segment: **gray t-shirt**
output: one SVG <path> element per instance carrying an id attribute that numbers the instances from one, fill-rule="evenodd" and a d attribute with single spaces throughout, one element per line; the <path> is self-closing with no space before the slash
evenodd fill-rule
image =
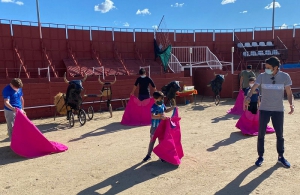
<path id="1" fill-rule="evenodd" d="M 289 75 L 290 74 L 284 73 L 286 72 L 279 71 L 274 77 L 274 79 L 272 79 L 273 75 L 270 75 L 266 73 L 262 73 L 258 76 L 255 83 L 261 85 L 261 96 L 262 94 L 261 104 L 259 110 L 272 111 L 284 111 L 283 100 L 285 87 L 288 86 L 292 85 L 292 81 Z M 273 85 L 273 81 L 275 81 L 274 83 Z"/>

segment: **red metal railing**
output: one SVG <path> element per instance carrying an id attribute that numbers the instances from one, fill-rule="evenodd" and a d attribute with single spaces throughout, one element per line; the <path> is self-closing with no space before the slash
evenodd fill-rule
<path id="1" fill-rule="evenodd" d="M 57 78 L 58 76 L 56 72 L 55 71 L 55 67 L 52 62 L 52 60 L 49 56 L 47 52 L 46 47 L 45 47 L 43 42 L 41 38 L 41 44 L 43 53 L 46 58 L 47 61 L 53 72 L 55 77 Z"/>
<path id="2" fill-rule="evenodd" d="M 115 52 L 117 56 L 117 57 L 121 63 L 127 75 L 130 75 L 128 69 L 127 69 L 123 59 L 122 58 L 121 54 L 119 53 L 116 47 L 115 48 Z"/>
<path id="3" fill-rule="evenodd" d="M 24 59 L 22 57 L 20 53 L 17 45 L 15 41 L 16 40 L 13 40 L 13 44 L 14 50 L 17 56 L 19 61 L 20 61 L 20 64 L 24 71 L 28 79 L 29 77 L 30 79 L 30 77 L 27 71 L 24 63 Z M 21 69 L 19 72 L 19 76 L 20 78 Z"/>

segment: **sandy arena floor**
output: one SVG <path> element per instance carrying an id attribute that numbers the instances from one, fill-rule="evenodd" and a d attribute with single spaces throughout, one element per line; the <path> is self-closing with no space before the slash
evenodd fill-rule
<path id="1" fill-rule="evenodd" d="M 143 195 L 148 194 L 174 194 L 178 195 L 185 194 L 226 194 L 230 195 L 259 194 L 300 194 L 300 152 L 299 113 L 300 105 L 299 101 L 295 100 L 296 113 L 292 115 L 285 114 L 285 143 L 286 151 L 285 156 L 292 165 L 290 169 L 286 169 L 277 164 L 276 141 L 275 133 L 266 135 L 265 150 L 265 161 L 262 167 L 258 168 L 253 165 L 257 157 L 256 148 L 257 136 L 244 136 L 234 127 L 239 117 L 234 115 L 227 115 L 226 111 L 233 106 L 234 100 L 229 99 L 222 101 L 220 106 L 215 106 L 211 99 L 204 99 L 201 103 L 179 106 L 179 113 L 182 118 L 181 122 L 182 140 L 185 155 L 179 167 L 160 162 L 157 156 L 153 153 L 151 162 L 141 163 L 146 153 L 149 139 L 149 127 L 128 127 L 120 125 L 123 111 L 115 111 L 113 118 L 109 118 L 109 113 L 97 113 L 92 121 L 88 121 L 82 128 L 76 120 L 74 128 L 68 128 L 66 117 L 42 119 L 33 121 L 48 139 L 66 144 L 70 148 L 66 152 L 33 159 L 23 159 L 12 152 L 6 139 L 6 124 L 0 124 L 0 194 L 33 195 L 52 195 L 131 194 Z M 286 107 L 289 102 L 285 101 Z"/>

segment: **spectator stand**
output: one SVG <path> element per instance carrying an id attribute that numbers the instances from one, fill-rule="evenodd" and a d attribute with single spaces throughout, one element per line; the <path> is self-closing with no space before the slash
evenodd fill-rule
<path id="1" fill-rule="evenodd" d="M 241 42 L 237 36 L 235 34 L 235 43 L 237 50 L 239 53 L 240 62 L 237 69 L 241 68 L 241 70 L 245 69 L 246 65 L 250 63 L 254 65 L 256 64 L 255 68 L 253 69 L 258 72 L 261 67 L 258 66 L 267 58 L 273 56 L 277 56 L 281 61 L 285 62 L 288 56 L 288 49 L 278 36 L 276 37 L 275 41 L 259 41 L 245 42 Z"/>

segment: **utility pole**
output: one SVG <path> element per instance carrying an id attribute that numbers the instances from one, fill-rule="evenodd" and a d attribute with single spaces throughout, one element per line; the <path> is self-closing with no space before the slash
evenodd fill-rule
<path id="1" fill-rule="evenodd" d="M 38 25 L 39 29 L 40 39 L 42 38 L 42 33 L 41 29 L 40 16 L 39 6 L 39 2 L 40 1 L 36 0 L 36 5 L 37 13 Z"/>
<path id="2" fill-rule="evenodd" d="M 272 22 L 272 26 L 273 40 L 274 40 L 275 33 L 273 32 L 275 31 L 274 27 L 274 23 L 275 9 L 275 0 L 273 0 L 273 9 Z"/>

